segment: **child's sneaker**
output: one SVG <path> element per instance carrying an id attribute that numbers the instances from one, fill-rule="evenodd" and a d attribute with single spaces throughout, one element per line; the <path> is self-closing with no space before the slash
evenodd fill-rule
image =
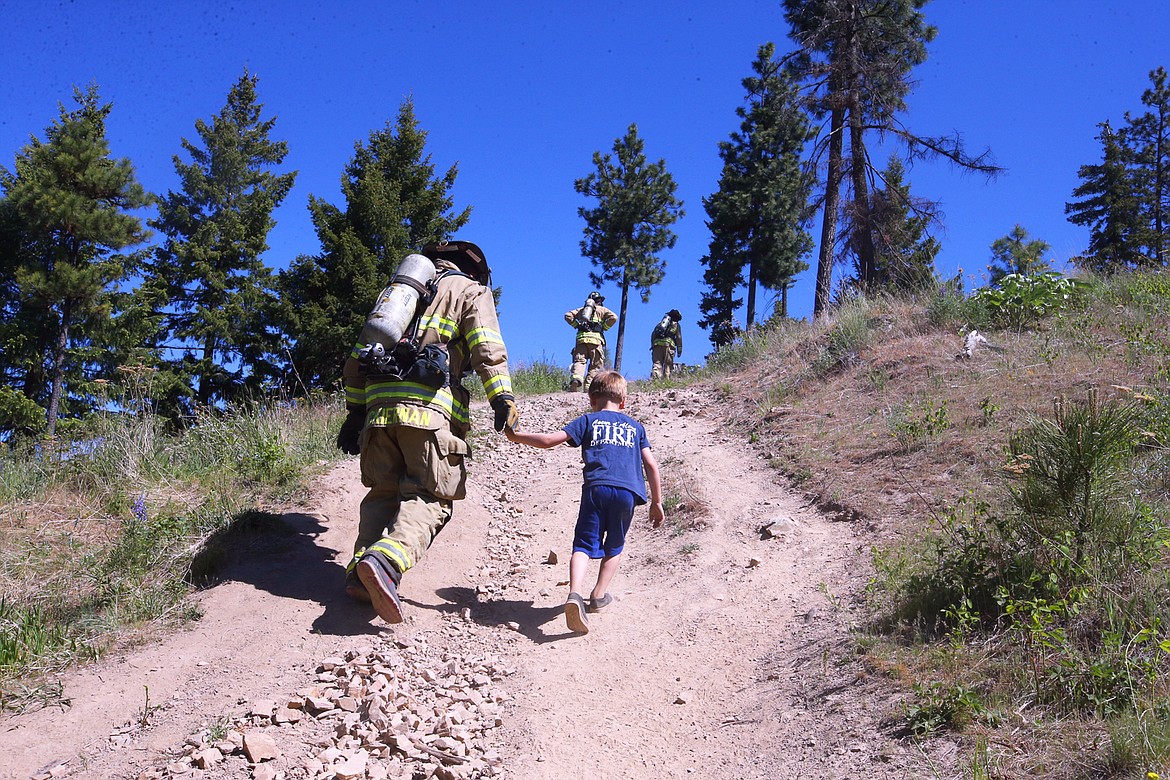
<path id="1" fill-rule="evenodd" d="M 391 624 L 397 624 L 403 621 L 402 605 L 394 581 L 391 577 L 388 570 L 391 565 L 384 555 L 376 551 L 367 551 L 361 558 L 356 567 L 361 583 L 365 585 L 375 610 L 382 619 Z"/>
<path id="2" fill-rule="evenodd" d="M 587 608 L 587 612 L 592 613 L 598 612 L 613 601 L 611 594 L 606 593 L 599 599 L 590 597 Z"/>
<path id="3" fill-rule="evenodd" d="M 572 592 L 565 603 L 564 610 L 567 624 L 570 630 L 578 633 L 585 634 L 589 633 L 588 619 L 583 598 L 578 593 Z"/>

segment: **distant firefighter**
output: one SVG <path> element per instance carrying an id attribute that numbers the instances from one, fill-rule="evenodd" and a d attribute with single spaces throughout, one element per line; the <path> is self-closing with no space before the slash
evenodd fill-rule
<path id="1" fill-rule="evenodd" d="M 654 380 L 671 375 L 676 355 L 681 356 L 682 349 L 681 320 L 681 313 L 676 309 L 671 309 L 655 327 L 652 333 L 651 346 L 653 366 L 650 379 Z"/>
<path id="2" fill-rule="evenodd" d="M 603 306 L 604 298 L 600 292 L 595 291 L 590 293 L 583 307 L 566 312 L 565 321 L 576 329 L 577 333 L 575 345 L 572 351 L 572 363 L 569 390 L 574 392 L 586 389 L 595 375 L 606 368 L 606 343 L 603 333 L 617 322 L 617 314 Z"/>

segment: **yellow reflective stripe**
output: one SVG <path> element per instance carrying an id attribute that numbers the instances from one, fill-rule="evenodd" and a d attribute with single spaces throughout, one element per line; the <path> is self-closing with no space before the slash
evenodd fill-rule
<path id="1" fill-rule="evenodd" d="M 485 327 L 476 327 L 467 336 L 467 342 L 469 349 L 485 343 L 493 343 L 503 345 L 502 335 L 496 330 Z"/>
<path id="2" fill-rule="evenodd" d="M 578 343 L 602 344 L 604 340 L 601 334 L 590 331 L 584 331 L 578 333 L 577 339 Z"/>
<path id="3" fill-rule="evenodd" d="M 364 388 L 355 387 L 350 385 L 345 385 L 345 396 L 347 405 L 363 406 L 366 402 L 366 394 Z"/>
<path id="4" fill-rule="evenodd" d="M 379 551 L 388 556 L 395 562 L 400 573 L 405 571 L 412 567 L 412 565 L 409 554 L 404 546 L 395 540 L 388 538 L 383 538 L 369 547 L 366 551 Z"/>
<path id="5" fill-rule="evenodd" d="M 448 388 L 435 389 L 418 383 L 406 382 L 380 382 L 368 384 L 366 390 L 368 405 L 375 405 L 380 402 L 391 402 L 407 400 L 435 406 L 448 412 L 452 410 L 454 403 L 454 398 Z"/>
<path id="6" fill-rule="evenodd" d="M 387 382 L 368 385 L 366 389 L 366 402 L 368 406 L 376 406 L 381 403 L 413 402 L 423 404 L 442 411 L 461 423 L 467 423 L 470 419 L 467 406 L 457 401 L 448 388 L 434 389 L 417 383 L 403 382 Z M 384 409 L 378 409 L 371 414 L 370 425 L 388 424 L 377 422 L 378 415 L 383 413 Z"/>
<path id="7" fill-rule="evenodd" d="M 459 331 L 458 324 L 454 321 L 436 314 L 421 317 L 419 321 L 419 333 L 428 330 L 433 330 L 441 336 L 440 340 L 445 342 L 452 341 L 458 338 Z"/>
<path id="8" fill-rule="evenodd" d="M 674 346 L 674 341 L 668 338 L 666 339 L 656 339 L 651 343 L 655 346 Z"/>
<path id="9" fill-rule="evenodd" d="M 509 375 L 497 375 L 484 384 L 486 394 L 489 400 L 501 394 L 513 394 Z"/>
<path id="10" fill-rule="evenodd" d="M 358 359 L 359 355 L 359 350 L 363 349 L 366 345 L 359 341 L 360 342 L 356 342 L 350 353 L 350 357 L 354 359 Z"/>

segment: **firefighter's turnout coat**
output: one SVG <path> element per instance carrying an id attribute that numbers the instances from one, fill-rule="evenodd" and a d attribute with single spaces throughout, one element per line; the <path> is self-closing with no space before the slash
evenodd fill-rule
<path id="1" fill-rule="evenodd" d="M 422 384 L 363 375 L 355 347 L 343 369 L 347 409 L 365 409 L 366 423 L 360 438 L 362 482 L 370 490 L 362 502 L 353 565 L 366 547 L 386 552 L 400 574 L 414 565 L 451 516 L 453 501 L 465 497 L 466 466 L 463 459 L 470 453 L 465 439 L 470 429 L 469 393 L 459 380 L 466 374 L 477 373 L 489 400 L 512 391 L 506 353 L 491 290 L 459 272 L 450 261 L 440 260 L 435 263 L 439 275 L 434 296 L 420 316 L 418 328 L 419 347 L 437 344 L 445 346 L 450 367 L 448 383 L 437 390 Z"/>
<path id="2" fill-rule="evenodd" d="M 570 382 L 570 388 L 586 390 L 594 375 L 606 367 L 606 359 L 604 331 L 612 327 L 617 321 L 617 314 L 600 304 L 595 304 L 593 314 L 588 323 L 578 322 L 578 316 L 587 306 L 565 312 L 565 321 L 577 330 L 575 346 L 572 351 L 572 364 Z"/>

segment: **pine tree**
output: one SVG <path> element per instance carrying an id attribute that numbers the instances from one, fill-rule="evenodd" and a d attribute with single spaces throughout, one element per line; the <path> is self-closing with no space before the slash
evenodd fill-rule
<path id="1" fill-rule="evenodd" d="M 298 257 L 280 277 L 282 329 L 291 345 L 286 381 L 308 388 L 325 387 L 339 378 L 343 362 L 380 291 L 389 283 L 402 257 L 426 244 L 452 237 L 470 219 L 471 207 L 455 212 L 450 192 L 459 171 L 454 165 L 439 177 L 426 149 L 427 134 L 417 124 L 412 100 L 401 104 L 395 123 L 370 134 L 366 143 L 355 143 L 355 154 L 346 167 L 341 181 L 345 210 L 312 196 L 309 207 L 321 247 L 319 255 Z"/>
<path id="2" fill-rule="evenodd" d="M 1170 265 L 1170 88 L 1167 84 L 1167 71 L 1161 67 L 1149 73 L 1152 86 L 1143 93 L 1141 101 L 1149 109 L 1143 114 L 1135 117 L 1126 112 L 1127 128 L 1125 139 L 1134 156 L 1135 175 L 1134 180 L 1141 203 L 1146 229 L 1144 233 L 1147 264 L 1157 266 Z"/>
<path id="3" fill-rule="evenodd" d="M 1042 256 L 1051 249 L 1049 244 L 1041 240 L 1030 240 L 1028 232 L 1018 223 L 1008 235 L 997 240 L 991 245 L 992 261 L 988 268 L 990 276 L 990 285 L 995 286 L 1008 274 L 1032 275 L 1049 270 L 1051 265 Z"/>
<path id="4" fill-rule="evenodd" d="M 1098 124 L 1100 131 L 1098 137 L 1102 147 L 1102 160 L 1100 164 L 1080 166 L 1078 176 L 1082 182 L 1072 193 L 1082 200 L 1065 203 L 1068 222 L 1090 228 L 1088 252 L 1076 262 L 1080 266 L 1098 273 L 1107 274 L 1140 266 L 1146 263 L 1142 237 L 1146 231 L 1135 173 L 1130 162 L 1133 156 L 1123 141 L 1122 134 L 1114 131 L 1108 121 Z"/>
<path id="5" fill-rule="evenodd" d="M 44 141 L 34 138 L 17 154 L 14 172 L 0 169 L 5 197 L 3 210 L 6 233 L 15 287 L 5 287 L 4 313 L 7 324 L 21 329 L 20 339 L 5 345 L 17 347 L 18 362 L 14 365 L 8 357 L 5 371 L 12 377 L 23 373 L 23 395 L 45 408 L 45 435 L 55 437 L 59 417 L 64 413 L 81 415 L 96 403 L 87 384 L 94 370 L 93 356 L 103 351 L 117 285 L 126 279 L 131 267 L 118 251 L 145 241 L 148 234 L 139 218 L 129 212 L 147 206 L 151 200 L 137 180 L 130 160 L 111 158 L 105 123 L 112 105 L 102 104 L 96 85 L 73 91 L 77 107 L 71 111 L 60 105 L 58 118 L 46 131 Z M 69 401 L 76 400 L 76 409 L 69 409 Z"/>
<path id="6" fill-rule="evenodd" d="M 875 132 L 905 141 L 909 157 L 941 157 L 965 169 L 992 175 L 1000 170 L 989 162 L 987 152 L 975 157 L 968 156 L 959 137 L 925 137 L 909 131 L 898 118 L 906 111 L 905 99 L 913 84 L 909 73 L 926 59 L 926 45 L 936 36 L 936 28 L 926 24 L 921 9 L 929 0 L 784 0 L 785 16 L 791 28 L 790 36 L 799 48 L 792 60 L 809 88 L 808 103 L 815 116 L 829 118 L 828 128 L 813 151 L 814 162 L 827 154 L 826 182 L 814 304 L 814 318 L 824 313 L 829 303 L 833 261 L 837 248 L 841 185 L 847 174 L 853 190 L 850 240 L 856 248 L 861 283 L 868 286 L 873 280 L 876 254 L 869 179 L 874 175 L 866 147 L 866 136 Z M 848 133 L 850 144 L 849 165 L 844 156 L 844 138 Z"/>
<path id="7" fill-rule="evenodd" d="M 754 75 L 742 80 L 747 94 L 746 104 L 735 109 L 741 120 L 740 130 L 719 146 L 723 165 L 718 192 L 703 200 L 712 237 L 704 262 L 709 292 L 704 294 L 700 309 L 707 315 L 699 324 L 710 328 L 732 320 L 734 289 L 742 283 L 747 287 L 746 327 L 751 330 L 756 320 L 756 284 L 772 289 L 787 289 L 796 275 L 809 267 L 800 259 L 810 251 L 813 243 L 805 227 L 811 178 L 800 162 L 805 143 L 812 135 L 808 118 L 798 104 L 795 86 L 773 57 L 776 48 L 771 43 L 760 46 L 753 67 Z"/>
<path id="8" fill-rule="evenodd" d="M 161 198 L 158 218 L 151 223 L 165 237 L 147 271 L 146 294 L 162 302 L 161 348 L 186 354 L 165 360 L 178 382 L 189 387 L 194 402 L 201 405 L 234 400 L 257 392 L 279 345 L 269 325 L 275 301 L 272 273 L 260 256 L 268 249 L 267 236 L 275 224 L 272 215 L 293 186 L 296 172 L 278 174 L 270 170 L 281 164 L 288 152 L 286 143 L 270 139 L 276 118 L 261 120 L 262 104 L 257 102 L 257 76 L 245 72 L 230 89 L 224 108 L 208 122 L 200 119 L 194 124 L 200 141 L 181 140 L 190 162 L 177 155 L 172 159 L 182 187 Z"/>
<path id="9" fill-rule="evenodd" d="M 934 260 L 942 246 L 927 232 L 935 218 L 934 203 L 914 198 L 904 180 L 904 166 L 896 156 L 891 156 L 886 169 L 880 174 L 883 185 L 872 192 L 871 214 L 874 259 L 869 289 L 891 291 L 919 291 L 935 284 Z M 846 244 L 853 257 L 856 276 L 853 281 L 860 283 L 860 251 L 855 240 Z M 850 235 L 856 238 L 860 232 L 850 230 Z"/>
<path id="10" fill-rule="evenodd" d="M 578 213 L 586 222 L 581 248 L 583 255 L 590 258 L 599 271 L 590 273 L 591 283 L 599 287 L 606 281 L 615 281 L 622 292 L 614 363 L 615 370 L 620 370 L 630 286 L 639 289 L 643 302 L 648 302 L 651 288 L 664 278 L 665 262 L 656 255 L 663 250 L 673 247 L 678 238 L 669 227 L 683 215 L 682 203 L 675 198 L 676 183 L 666 169 L 664 159 L 648 165 L 636 124 L 631 124 L 625 136 L 615 140 L 613 151 L 616 158 L 594 151 L 593 162 L 597 170 L 574 182 L 576 191 L 584 196 L 598 199 L 595 208 L 578 207 Z"/>

